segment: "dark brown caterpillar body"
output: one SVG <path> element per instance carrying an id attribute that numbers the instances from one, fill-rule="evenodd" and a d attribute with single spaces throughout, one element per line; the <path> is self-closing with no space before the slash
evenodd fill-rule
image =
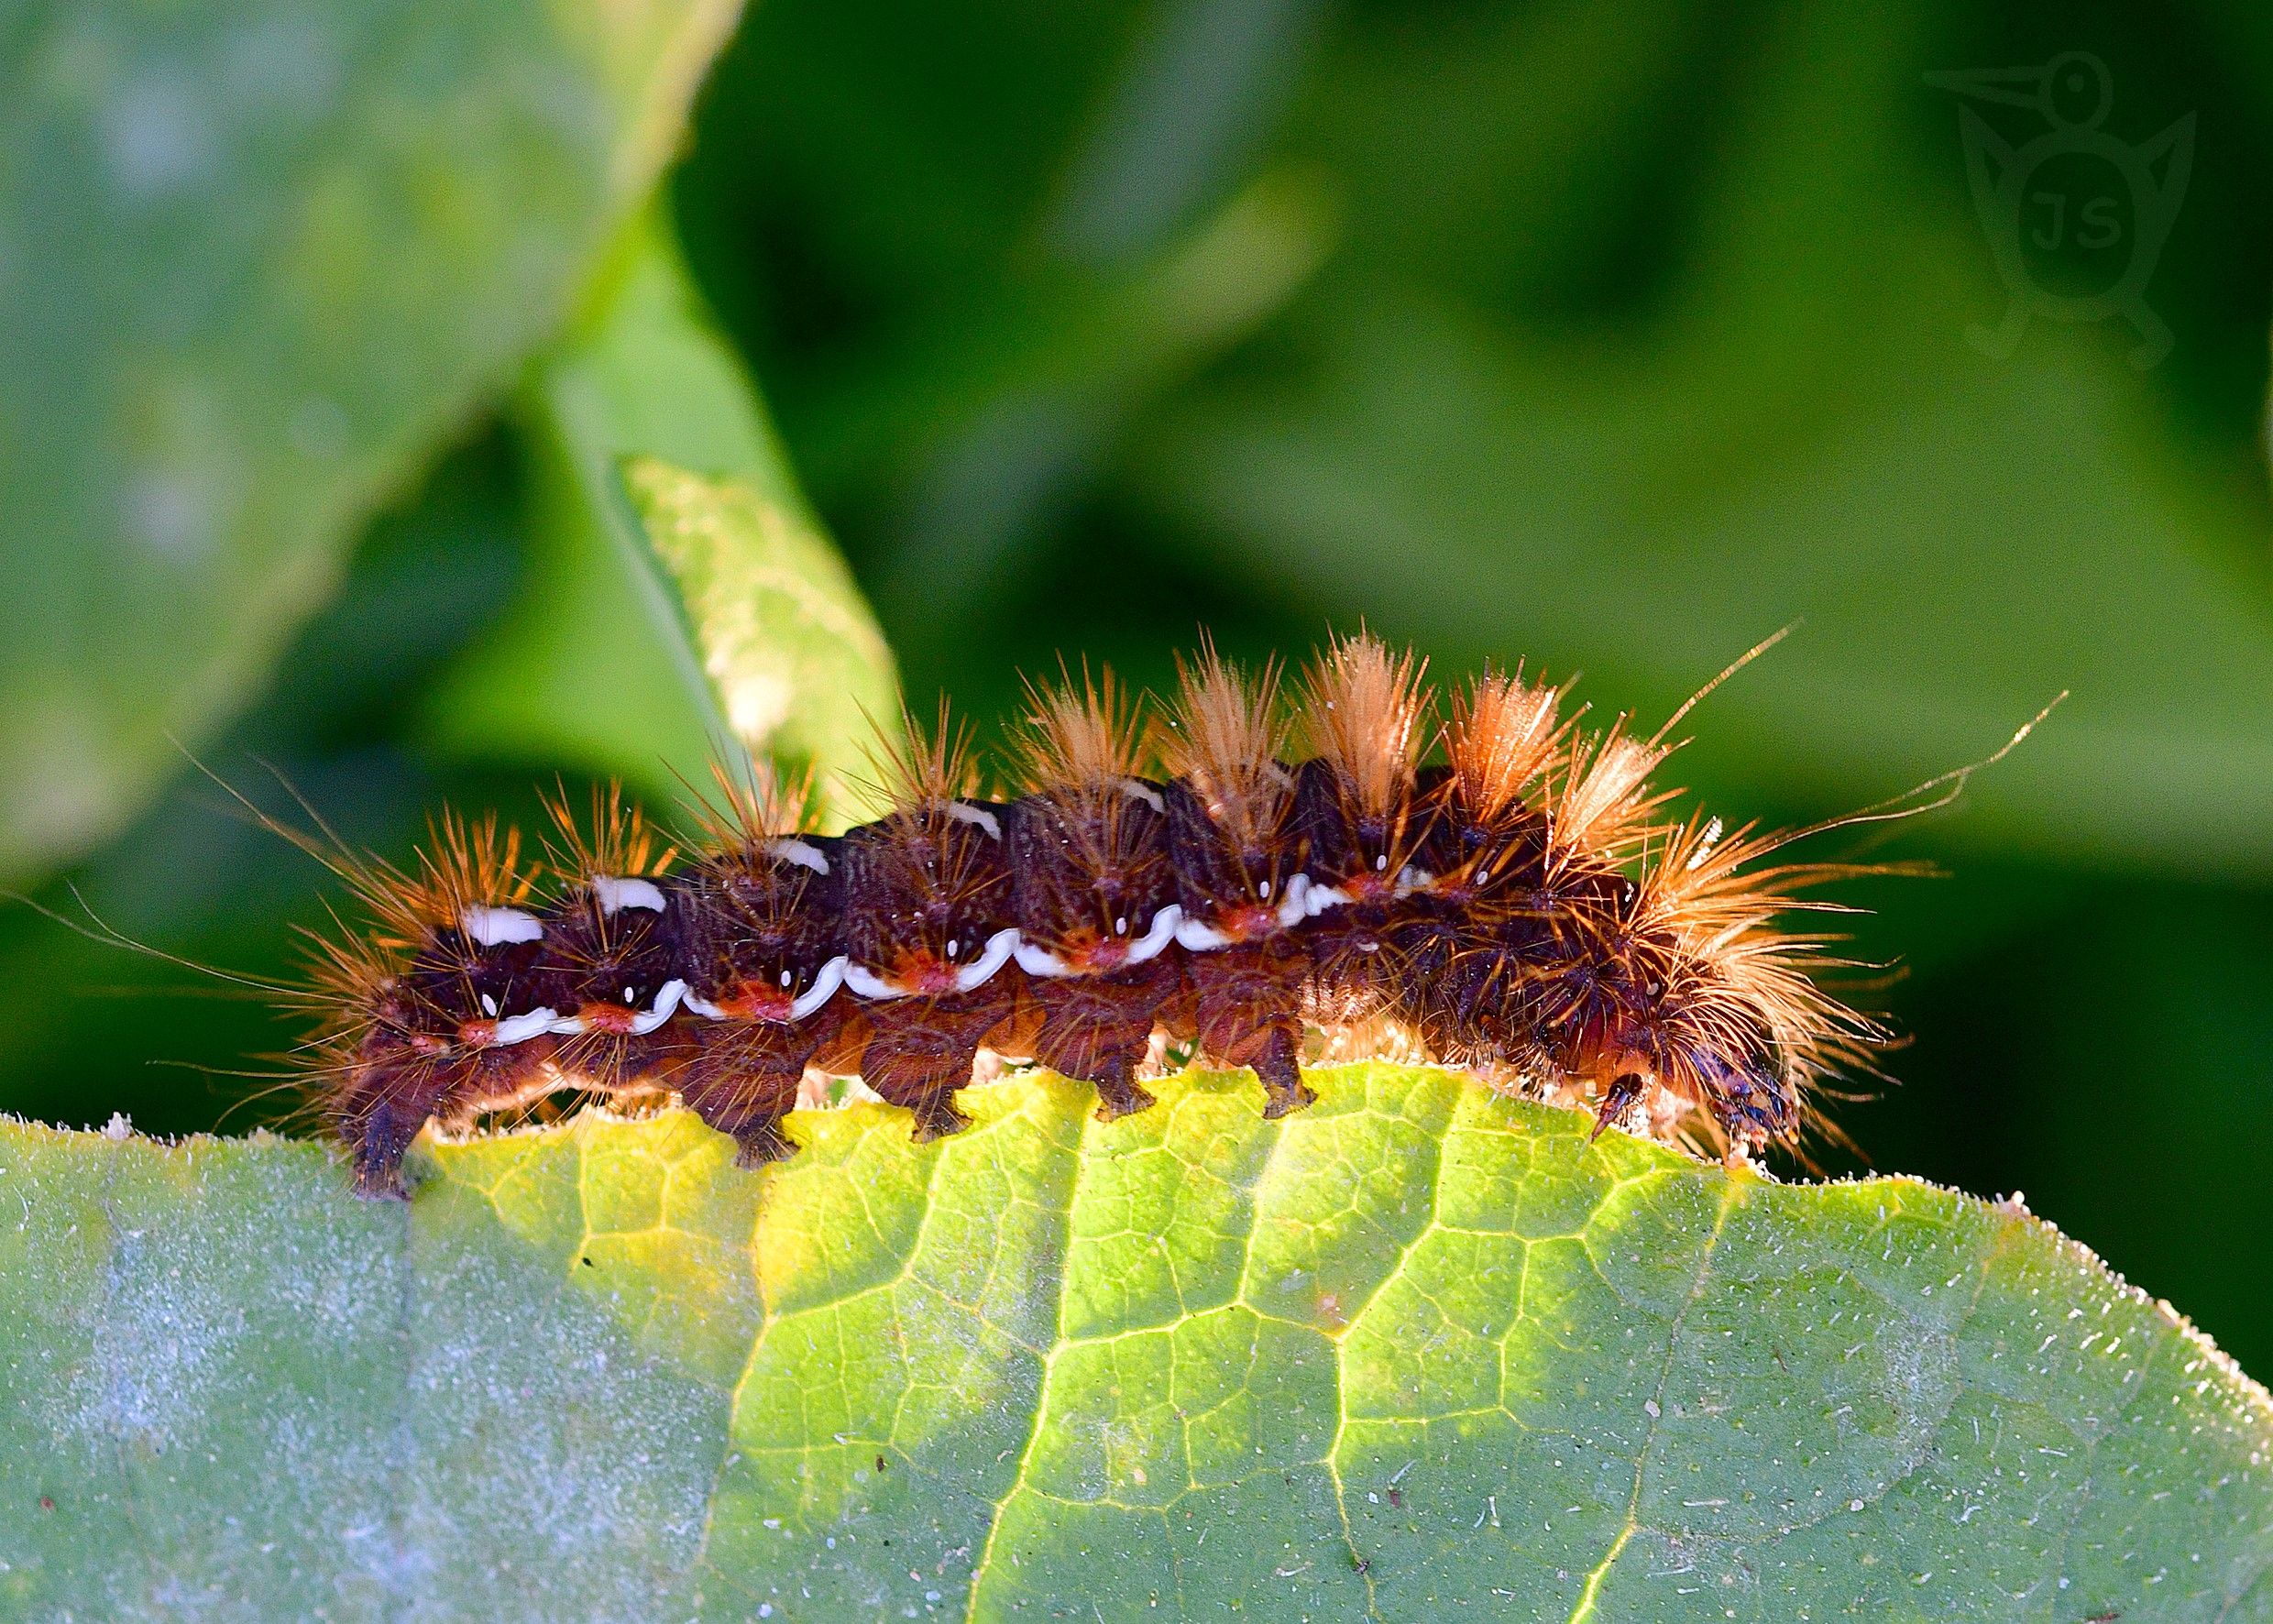
<path id="1" fill-rule="evenodd" d="M 1440 1058 L 1596 1101 L 1598 1114 L 1718 1149 L 1793 1139 L 1815 1080 L 1860 1059 L 1881 1034 L 1810 980 L 1820 940 L 1776 927 L 1795 890 L 1838 870 L 1760 867 L 1782 838 L 1660 817 L 1666 797 L 1648 783 L 1669 747 L 1612 729 L 1588 738 L 1559 717 L 1564 693 L 1490 672 L 1454 698 L 1440 727 L 1419 664 L 1363 635 L 1334 643 L 1304 676 L 1295 711 L 1312 753 L 1291 763 L 1275 666 L 1250 676 L 1204 650 L 1148 733 L 1110 678 L 1037 690 L 1021 795 L 984 801 L 945 721 L 889 763 L 886 816 L 833 839 L 811 831 L 800 792 L 720 777 L 722 797 L 683 865 L 611 792 L 581 824 L 560 806 L 547 889 L 493 824 L 444 817 L 415 876 L 357 859 L 338 865 L 375 916 L 368 938 L 325 945 L 314 1002 L 328 1018 L 317 1082 L 367 1194 L 399 1195 L 404 1151 L 428 1119 L 456 1125 L 562 1088 L 620 1099 L 670 1092 L 736 1141 L 746 1166 L 788 1154 L 781 1125 L 808 1072 L 858 1074 L 928 1138 L 966 1125 L 953 1098 L 986 1049 L 1095 1083 L 1105 1121 L 1151 1104 L 1139 1077 L 1163 1035 L 1223 1065 L 1253 1067 L 1276 1117 L 1310 1103 L 1300 1065 L 1308 1029 L 1392 1022 Z"/>

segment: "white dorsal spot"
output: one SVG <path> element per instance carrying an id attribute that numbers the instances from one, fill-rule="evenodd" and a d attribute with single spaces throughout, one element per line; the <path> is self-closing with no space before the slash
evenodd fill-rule
<path id="1" fill-rule="evenodd" d="M 945 943 L 945 955 L 950 960 L 957 958 L 959 951 L 960 944 L 957 939 L 951 938 Z"/>
<path id="2" fill-rule="evenodd" d="M 1386 871 L 1389 860 L 1386 854 L 1377 855 L 1374 863 L 1375 872 Z"/>
<path id="3" fill-rule="evenodd" d="M 780 972 L 779 983 L 784 989 L 792 985 L 794 978 L 793 973 L 790 970 L 785 969 Z"/>
<path id="4" fill-rule="evenodd" d="M 1114 924 L 1115 935 L 1119 936 L 1126 936 L 1128 929 L 1128 921 L 1126 916 L 1115 917 Z"/>
<path id="5" fill-rule="evenodd" d="M 999 819 L 994 813 L 983 807 L 958 801 L 950 801 L 945 806 L 946 816 L 953 819 L 972 824 L 983 829 L 990 838 L 999 841 L 1002 838 Z"/>
<path id="6" fill-rule="evenodd" d="M 774 861 L 805 867 L 819 874 L 826 875 L 830 872 L 827 857 L 818 848 L 802 839 L 783 838 L 766 841 L 764 848 L 766 854 Z"/>
<path id="7" fill-rule="evenodd" d="M 660 889 L 647 879 L 594 876 L 590 882 L 593 892 L 603 912 L 611 915 L 627 908 L 638 908 L 660 913 L 665 910 L 665 900 Z"/>
<path id="8" fill-rule="evenodd" d="M 460 925 L 465 936 L 484 947 L 541 940 L 544 933 L 542 922 L 534 916 L 518 909 L 475 905 L 466 908 L 460 916 Z"/>
<path id="9" fill-rule="evenodd" d="M 487 993 L 480 994 L 479 1002 L 487 1016 L 493 1020 L 499 1016 L 499 1006 L 495 998 Z"/>
<path id="10" fill-rule="evenodd" d="M 1259 898 L 1266 900 L 1269 898 L 1271 892 L 1271 883 L 1268 878 L 1257 883 L 1257 892 Z"/>
<path id="11" fill-rule="evenodd" d="M 623 991 L 623 1000 L 628 1004 L 636 1004 L 637 1000 L 635 988 L 626 987 Z"/>

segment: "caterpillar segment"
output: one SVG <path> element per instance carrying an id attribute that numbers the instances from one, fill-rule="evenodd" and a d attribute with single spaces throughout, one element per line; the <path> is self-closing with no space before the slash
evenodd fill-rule
<path id="1" fill-rule="evenodd" d="M 522 859 L 519 838 L 489 817 L 471 821 L 445 810 L 433 824 L 414 872 L 326 856 L 368 916 L 363 934 L 316 938 L 310 986 L 303 1000 L 319 1016 L 310 1070 L 323 1117 L 353 1151 L 357 1190 L 368 1196 L 399 1193 L 401 1157 L 431 1117 L 455 1128 L 488 1113 L 515 1109 L 549 1092 L 554 1011 L 544 1005 L 544 927 L 532 904 L 540 875 Z"/>
<path id="2" fill-rule="evenodd" d="M 1309 916 L 1304 842 L 1295 809 L 1295 772 L 1280 759 L 1286 729 L 1279 709 L 1279 667 L 1268 663 L 1252 679 L 1208 646 L 1180 670 L 1180 694 L 1162 745 L 1174 776 L 1163 788 L 1169 847 L 1182 915 L 1177 932 L 1191 988 L 1190 1016 L 1177 1035 L 1195 1037 L 1202 1056 L 1224 1066 L 1252 1068 L 1266 1089 L 1265 1116 L 1279 1118 L 1315 1101 L 1299 1071 L 1310 957 L 1301 932 Z"/>
<path id="3" fill-rule="evenodd" d="M 1163 1021 L 1191 1026 L 1175 934 L 1183 917 L 1170 847 L 1165 786 L 1141 775 L 1145 754 L 1139 719 L 1109 672 L 1093 684 L 1085 672 L 1080 687 L 1035 688 L 1023 764 L 1038 789 L 1010 804 L 1005 828 L 1013 874 L 1013 912 L 1019 937 L 1016 956 L 1030 1005 L 1023 1040 L 1006 1044 L 1035 1062 L 1098 1088 L 1100 1120 L 1111 1121 L 1155 1103 L 1136 1077 Z"/>
<path id="4" fill-rule="evenodd" d="M 884 816 L 835 838 L 816 832 L 806 785 L 723 773 L 683 857 L 611 789 L 579 819 L 556 797 L 551 862 L 528 864 L 510 831 L 445 813 L 413 871 L 334 857 L 368 926 L 321 944 L 305 1003 L 324 1015 L 309 1078 L 369 1195 L 401 1195 L 403 1154 L 429 1119 L 455 1127 L 566 1089 L 626 1101 L 675 1094 L 756 1166 L 791 1152 L 782 1124 L 809 1073 L 856 1074 L 930 1139 L 968 1125 L 954 1098 L 987 1053 L 1030 1061 L 1095 1085 L 1101 1121 L 1150 1106 L 1139 1076 L 1164 1038 L 1189 1042 L 1207 1062 L 1255 1070 L 1273 1118 L 1312 1102 L 1300 1066 L 1309 1031 L 1377 1032 L 1533 1093 L 1591 1100 L 1599 1118 L 1718 1152 L 1796 1140 L 1820 1080 L 1863 1065 L 1886 1034 L 1821 988 L 1827 940 L 1780 925 L 1809 888 L 1853 870 L 1773 862 L 1790 837 L 1670 815 L 1653 778 L 1671 748 L 1618 722 L 1585 733 L 1562 688 L 1489 670 L 1438 705 L 1420 662 L 1364 633 L 1335 640 L 1292 682 L 1275 662 L 1246 670 L 1205 644 L 1180 665 L 1176 695 L 1149 714 L 1106 674 L 1036 686 L 1014 752 L 1016 794 L 987 798 L 946 712 L 879 763 Z"/>
<path id="5" fill-rule="evenodd" d="M 720 810 L 700 813 L 704 837 L 692 867 L 672 885 L 683 926 L 680 960 L 687 988 L 680 1002 L 690 1049 L 671 1081 L 687 1107 L 736 1141 L 738 1165 L 752 1168 L 791 1154 L 779 1123 L 796 1104 L 805 1072 L 846 1034 L 853 1001 L 839 995 L 849 962 L 843 936 L 845 869 L 841 842 L 815 831 L 808 780 L 786 788 L 763 768 L 746 783 L 716 768 Z"/>

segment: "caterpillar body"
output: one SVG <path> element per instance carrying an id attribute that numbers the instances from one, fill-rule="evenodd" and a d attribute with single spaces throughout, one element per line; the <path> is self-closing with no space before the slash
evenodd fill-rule
<path id="1" fill-rule="evenodd" d="M 1138 707 L 1107 675 L 1035 688 L 1016 796 L 979 797 L 965 736 L 940 722 L 888 756 L 885 816 L 835 837 L 818 833 L 799 787 L 723 773 L 685 861 L 611 788 L 583 819 L 555 803 L 554 850 L 537 861 L 497 821 L 444 814 L 412 867 L 324 850 L 369 915 L 368 927 L 321 939 L 304 1002 L 321 1026 L 305 1067 L 322 1115 L 350 1148 L 361 1193 L 401 1197 L 405 1152 L 430 1119 L 455 1127 L 565 1089 L 620 1100 L 672 1094 L 734 1140 L 749 1167 L 791 1153 L 782 1125 L 808 1073 L 856 1075 L 931 1138 L 966 1125 L 954 1099 L 984 1049 L 1093 1083 L 1104 1121 L 1149 1106 L 1142 1080 L 1165 1038 L 1259 1077 L 1271 1117 L 1309 1103 L 1301 1065 L 1310 1030 L 1397 1029 L 1440 1060 L 1488 1070 L 1521 1087 L 1593 1100 L 1601 1124 L 1630 1121 L 1715 1151 L 1795 1140 L 1819 1080 L 1863 1061 L 1884 1033 L 1818 984 L 1826 938 L 1779 925 L 1803 888 L 1849 869 L 1764 863 L 1790 837 L 1670 814 L 1651 779 L 1673 747 L 1617 724 L 1587 735 L 1564 711 L 1568 691 L 1488 670 L 1439 708 L 1420 663 L 1364 634 L 1335 641 L 1290 686 L 1275 664 L 1246 672 L 1203 646 L 1165 707 Z"/>

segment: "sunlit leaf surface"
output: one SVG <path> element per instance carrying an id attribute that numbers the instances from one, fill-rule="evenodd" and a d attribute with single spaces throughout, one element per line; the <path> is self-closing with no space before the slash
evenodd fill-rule
<path id="1" fill-rule="evenodd" d="M 1320 1072 L 1317 1107 L 1271 1125 L 1244 1073 L 1170 1081 L 1158 1109 L 1101 1127 L 1088 1090 L 1040 1076 L 972 1091 L 975 1129 L 936 1146 L 910 1144 L 902 1114 L 873 1105 L 796 1119 L 799 1156 L 757 1176 L 730 1169 L 728 1144 L 685 1114 L 575 1125 L 421 1151 L 411 1206 L 358 1204 L 324 1148 L 268 1138 L 175 1147 L 16 1126 L 0 1139 L 0 1593 L 19 1618 L 179 1618 L 208 1604 L 236 1617 L 581 1619 L 1253 1618 L 1947 1619 L 2260 1618 L 2273 1611 L 2268 1399 L 2181 1322 L 2026 1213 L 1903 1180 L 1793 1188 L 1692 1162 L 1434 1070 L 1376 1066 Z"/>

